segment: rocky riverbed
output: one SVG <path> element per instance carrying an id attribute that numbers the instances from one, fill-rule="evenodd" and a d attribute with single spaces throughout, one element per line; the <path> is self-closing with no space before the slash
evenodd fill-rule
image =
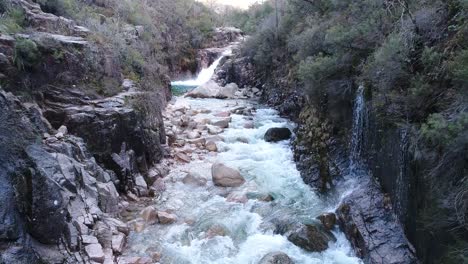
<path id="1" fill-rule="evenodd" d="M 351 246 L 335 224 L 334 214 L 321 215 L 333 209 L 333 204 L 323 200 L 308 186 L 302 180 L 293 160 L 293 155 L 288 138 L 290 134 L 269 142 L 263 137 L 274 128 L 294 130 L 294 124 L 278 115 L 276 111 L 257 104 L 252 98 L 258 92 L 248 88 L 241 91 L 237 88 L 227 99 L 178 97 L 170 103 L 163 114 L 170 150 L 165 161 L 169 170 L 167 175 L 157 178 L 149 189 L 155 198 L 141 198 L 130 204 L 126 219 L 131 230 L 124 253 L 120 260 L 129 263 L 275 263 L 279 261 L 286 263 L 360 263 L 359 259 L 355 257 Z"/>

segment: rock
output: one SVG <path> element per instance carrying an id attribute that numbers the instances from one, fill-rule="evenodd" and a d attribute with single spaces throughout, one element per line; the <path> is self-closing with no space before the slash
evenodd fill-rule
<path id="1" fill-rule="evenodd" d="M 249 143 L 249 139 L 245 137 L 240 137 L 236 138 L 236 140 L 237 141 L 247 144 Z"/>
<path id="2" fill-rule="evenodd" d="M 140 218 L 138 218 L 128 222 L 128 226 L 130 226 L 130 228 L 136 232 L 142 232 L 146 227 L 145 223 L 146 223 L 144 219 Z"/>
<path id="3" fill-rule="evenodd" d="M 231 123 L 231 118 L 227 118 L 223 119 L 216 121 L 210 123 L 214 126 L 215 126 L 219 127 L 225 129 L 223 128 L 228 128 L 229 126 L 230 121 Z"/>
<path id="4" fill-rule="evenodd" d="M 193 171 L 191 171 L 183 178 L 182 182 L 185 184 L 190 185 L 201 186 L 205 186 L 207 182 L 207 179 L 205 178 L 197 172 Z"/>
<path id="5" fill-rule="evenodd" d="M 112 182 L 107 182 L 109 183 L 97 183 L 97 188 L 99 195 L 99 202 L 103 211 L 108 213 L 112 213 L 117 211 L 118 209 L 119 195 L 115 186 Z"/>
<path id="6" fill-rule="evenodd" d="M 212 226 L 206 231 L 206 238 L 212 238 L 218 236 L 226 236 L 227 234 L 226 228 L 221 225 L 217 224 L 216 224 Z"/>
<path id="7" fill-rule="evenodd" d="M 256 126 L 254 126 L 254 122 L 250 121 L 248 123 L 247 121 L 244 125 L 244 128 L 248 129 L 252 129 Z"/>
<path id="8" fill-rule="evenodd" d="M 192 131 L 188 133 L 188 138 L 194 140 L 192 139 L 196 139 L 200 137 L 201 133 L 198 131 Z"/>
<path id="9" fill-rule="evenodd" d="M 120 257 L 118 260 L 118 264 L 153 264 L 153 260 L 151 258 L 147 257 L 137 257 L 123 256 L 125 257 Z"/>
<path id="10" fill-rule="evenodd" d="M 221 88 L 217 83 L 211 80 L 204 84 L 194 89 L 188 93 L 187 92 L 186 97 L 199 98 L 217 98 Z"/>
<path id="11" fill-rule="evenodd" d="M 125 244 L 125 235 L 121 233 L 116 234 L 118 235 L 113 235 L 112 238 L 112 249 L 115 254 L 121 254 L 123 251 Z"/>
<path id="12" fill-rule="evenodd" d="M 332 230 L 334 227 L 336 223 L 336 215 L 333 213 L 327 213 L 320 215 L 318 218 L 322 223 L 326 230 Z"/>
<path id="13" fill-rule="evenodd" d="M 216 162 L 218 163 L 213 164 L 211 169 L 213 182 L 216 186 L 227 187 L 237 187 L 242 185 L 245 181 L 245 180 L 240 174 L 238 171 L 223 164 Z"/>
<path id="14" fill-rule="evenodd" d="M 218 93 L 217 98 L 234 98 L 235 96 L 235 92 L 240 88 L 234 83 L 230 83 L 229 85 L 228 83 L 225 87 L 221 87 L 221 88 Z"/>
<path id="15" fill-rule="evenodd" d="M 87 245 L 90 244 L 97 244 L 99 243 L 97 238 L 95 236 L 87 235 L 82 235 L 81 237 L 83 244 Z"/>
<path id="16" fill-rule="evenodd" d="M 302 248 L 308 251 L 315 252 L 321 252 L 327 249 L 329 241 L 336 241 L 336 239 L 331 232 L 326 230 L 320 226 L 314 225 L 310 225 L 296 224 L 294 228 L 287 233 L 288 240 L 297 246 Z"/>
<path id="17" fill-rule="evenodd" d="M 209 125 L 208 128 L 208 130 L 209 134 L 214 135 L 219 134 L 223 132 L 223 129 L 218 127 Z"/>
<path id="18" fill-rule="evenodd" d="M 127 196 L 128 200 L 135 202 L 138 202 L 140 200 L 136 195 L 132 193 L 128 193 Z"/>
<path id="19" fill-rule="evenodd" d="M 187 155 L 184 153 L 180 152 L 175 155 L 175 156 L 177 160 L 187 163 L 190 163 L 191 162 L 191 158 Z"/>
<path id="20" fill-rule="evenodd" d="M 93 244 L 85 246 L 85 251 L 88 256 L 91 260 L 99 263 L 103 263 L 105 259 L 105 256 L 101 245 L 99 244 Z"/>
<path id="21" fill-rule="evenodd" d="M 259 264 L 294 264 L 294 263 L 288 255 L 282 252 L 271 252 L 264 256 L 258 263 Z"/>
<path id="22" fill-rule="evenodd" d="M 177 217 L 173 214 L 172 214 L 165 212 L 159 211 L 158 214 L 159 223 L 162 224 L 171 224 L 177 221 Z"/>
<path id="23" fill-rule="evenodd" d="M 161 259 L 162 256 L 160 252 L 150 252 L 149 255 L 150 255 L 153 262 L 154 263 L 158 263 Z"/>
<path id="24" fill-rule="evenodd" d="M 342 203 L 336 211 L 337 220 L 342 230 L 353 247 L 358 257 L 363 258 L 368 263 L 417 263 L 417 259 L 415 249 L 406 237 L 404 231 L 392 209 L 386 208 L 385 203 L 385 197 L 382 192 L 380 187 L 375 182 L 367 176 L 359 178 L 360 187 L 344 199 Z"/>
<path id="25" fill-rule="evenodd" d="M 62 133 L 62 135 L 67 135 L 68 131 L 67 127 L 63 125 L 57 130 L 59 133 Z"/>
<path id="26" fill-rule="evenodd" d="M 214 142 L 210 140 L 211 141 L 206 142 L 205 147 L 208 150 L 213 152 L 217 152 L 218 151 L 217 144 Z"/>
<path id="27" fill-rule="evenodd" d="M 213 116 L 218 117 L 230 117 L 231 113 L 229 112 L 220 112 L 218 113 L 217 113 Z"/>
<path id="28" fill-rule="evenodd" d="M 152 225 L 158 222 L 158 218 L 156 209 L 152 206 L 149 206 L 147 207 L 141 211 L 140 215 L 142 219 L 146 222 L 146 225 Z"/>
<path id="29" fill-rule="evenodd" d="M 242 203 L 244 204 L 248 202 L 248 197 L 243 193 L 239 193 L 233 192 L 235 193 L 230 193 L 226 198 L 227 201 L 229 202 Z"/>
<path id="30" fill-rule="evenodd" d="M 275 142 L 288 139 L 291 137 L 292 133 L 288 128 L 272 128 L 268 129 L 264 136 L 265 141 L 270 142 Z"/>
<path id="31" fill-rule="evenodd" d="M 123 222 L 120 220 L 113 218 L 107 217 L 103 219 L 103 221 L 113 228 L 114 228 L 119 232 L 126 234 L 124 235 L 129 235 L 130 231 L 130 229 L 127 224 Z"/>

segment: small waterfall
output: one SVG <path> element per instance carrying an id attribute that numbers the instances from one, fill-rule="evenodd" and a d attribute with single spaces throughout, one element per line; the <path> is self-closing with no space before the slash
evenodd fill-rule
<path id="1" fill-rule="evenodd" d="M 197 87 L 206 83 L 211 80 L 214 74 L 216 69 L 219 65 L 222 59 L 227 56 L 231 55 L 232 51 L 231 49 L 227 49 L 227 50 L 207 68 L 202 69 L 198 75 L 197 78 L 189 80 L 181 81 L 175 81 L 170 84 L 173 86 L 180 86 Z"/>
<path id="2" fill-rule="evenodd" d="M 362 155 L 365 132 L 367 128 L 368 117 L 368 113 L 366 104 L 364 96 L 364 86 L 360 85 L 358 89 L 354 104 L 353 116 L 352 133 L 350 149 L 350 168 L 353 169 L 357 168 L 357 166 L 361 164 L 361 159 Z"/>

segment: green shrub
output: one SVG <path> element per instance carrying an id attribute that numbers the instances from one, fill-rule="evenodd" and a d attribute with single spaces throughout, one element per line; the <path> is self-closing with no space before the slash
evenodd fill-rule
<path id="1" fill-rule="evenodd" d="M 454 60 L 450 63 L 450 69 L 453 76 L 455 80 L 463 82 L 468 82 L 468 50 L 462 50 L 456 55 Z"/>
<path id="2" fill-rule="evenodd" d="M 337 73 L 340 69 L 340 62 L 336 56 L 328 56 L 321 54 L 313 57 L 309 57 L 305 60 L 300 63 L 298 73 L 299 78 L 309 90 L 309 92 L 314 93 L 318 91 L 321 88 L 324 81 L 330 78 Z"/>
<path id="3" fill-rule="evenodd" d="M 12 34 L 20 32 L 26 24 L 25 15 L 23 10 L 18 8 L 9 8 L 9 7 L 5 5 L 2 7 L 0 5 L 0 9 L 1 8 L 4 8 L 6 12 L 2 15 L 0 15 L 0 33 L 3 33 Z"/>
<path id="4" fill-rule="evenodd" d="M 14 60 L 15 64 L 18 69 L 23 70 L 31 68 L 38 64 L 40 60 L 40 53 L 37 47 L 36 43 L 28 39 L 18 39 L 15 44 L 14 51 Z"/>
<path id="5" fill-rule="evenodd" d="M 422 125 L 421 130 L 422 135 L 430 144 L 440 146 L 446 146 L 453 142 L 453 140 L 459 136 L 462 133 L 468 129 L 468 113 L 462 113 L 450 120 L 449 120 L 441 114 L 438 113 L 430 115 L 426 123 Z"/>

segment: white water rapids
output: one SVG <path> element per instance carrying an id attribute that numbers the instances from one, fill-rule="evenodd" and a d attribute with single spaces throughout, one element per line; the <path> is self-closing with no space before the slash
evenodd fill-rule
<path id="1" fill-rule="evenodd" d="M 216 113 L 225 112 L 243 106 L 255 106 L 259 108 L 252 117 L 242 115 L 232 114 L 232 120 L 228 128 L 220 135 L 224 140 L 217 143 L 219 153 L 211 152 L 196 160 L 186 164 L 181 163 L 174 166 L 164 181 L 166 189 L 159 198 L 154 201 L 154 205 L 158 210 L 174 212 L 179 221 L 170 225 L 156 225 L 150 226 L 140 233 L 132 232 L 129 237 L 126 254 L 144 256 L 150 251 L 162 252 L 161 263 L 190 264 L 257 264 L 262 257 L 271 252 L 278 251 L 284 252 L 297 264 L 339 263 L 344 264 L 363 263 L 354 254 L 350 244 L 337 228 L 332 232 L 338 241 L 329 243 L 329 248 L 321 253 L 308 252 L 294 245 L 284 236 L 274 233 L 273 222 L 277 219 L 291 218 L 307 223 L 314 223 L 316 217 L 325 212 L 333 210 L 336 206 L 335 202 L 328 203 L 322 200 L 302 179 L 293 160 L 293 154 L 289 140 L 276 143 L 268 143 L 263 138 L 266 131 L 273 127 L 288 127 L 293 129 L 295 125 L 286 119 L 280 117 L 275 110 L 257 105 L 253 102 L 245 100 L 191 99 L 178 97 L 175 106 L 188 105 L 193 110 L 211 110 L 209 114 L 198 114 L 194 119 L 215 119 Z M 241 186 L 234 188 L 215 187 L 211 178 L 211 165 L 216 161 L 220 161 L 231 167 L 238 169 L 247 182 Z M 195 80 L 176 83 L 180 85 L 197 85 L 210 78 L 221 58 Z M 185 184 L 181 181 L 189 173 L 206 179 L 207 185 Z M 254 122 L 254 129 L 243 128 L 246 122 Z M 270 195 L 274 201 L 263 201 L 257 198 Z M 246 196 L 250 199 L 240 202 L 236 198 Z"/>

